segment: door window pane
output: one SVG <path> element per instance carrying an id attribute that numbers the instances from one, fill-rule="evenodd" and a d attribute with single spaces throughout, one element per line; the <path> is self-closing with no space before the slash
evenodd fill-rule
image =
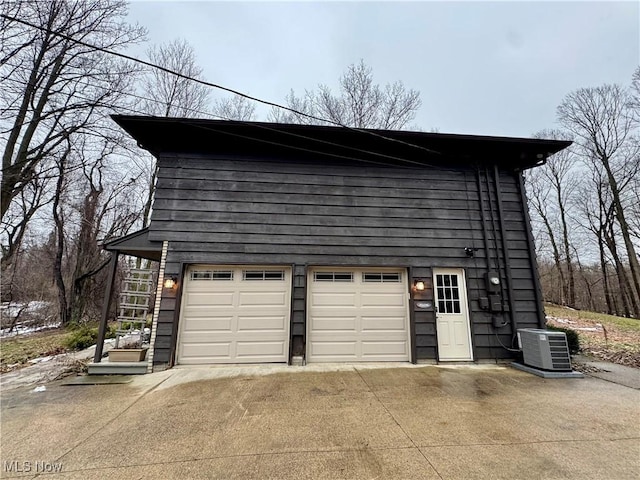
<path id="1" fill-rule="evenodd" d="M 457 274 L 442 274 L 436 275 L 436 279 L 438 303 L 438 307 L 439 313 L 461 313 L 461 308 L 458 278 Z"/>

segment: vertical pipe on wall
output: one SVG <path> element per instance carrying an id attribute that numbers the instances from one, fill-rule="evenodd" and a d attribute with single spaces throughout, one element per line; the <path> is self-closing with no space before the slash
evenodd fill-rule
<path id="1" fill-rule="evenodd" d="M 103 303 L 100 322 L 99 326 L 98 335 L 94 357 L 94 363 L 100 363 L 103 351 L 104 342 L 106 334 L 107 323 L 113 288 L 118 262 L 119 252 L 114 252 L 111 257 L 107 282 Z"/>
<path id="2" fill-rule="evenodd" d="M 491 252 L 489 244 L 486 216 L 486 208 L 483 196 L 483 190 L 480 171 L 479 167 L 476 164 L 476 172 L 478 192 L 481 213 L 482 221 L 483 240 L 485 252 L 486 268 L 485 272 L 491 270 L 490 262 L 491 258 Z M 490 348 L 490 353 L 495 356 L 494 350 L 493 337 L 491 337 Z M 490 194 L 489 189 L 486 193 Z M 491 315 L 491 319 L 493 320 L 493 315 Z"/>
<path id="3" fill-rule="evenodd" d="M 502 195 L 500 186 L 498 166 L 494 163 L 494 181 L 497 200 L 498 212 L 498 218 L 500 227 L 505 268 L 507 286 L 509 309 L 509 315 L 511 320 L 513 331 L 513 335 L 515 336 L 518 327 L 516 317 L 513 285 L 510 258 L 506 237 L 506 229 L 504 223 L 504 218 L 502 200 Z"/>
<path id="4" fill-rule="evenodd" d="M 518 172 L 518 187 L 521 198 L 521 203 L 523 209 L 529 256 L 534 285 L 534 294 L 537 306 L 538 320 L 539 328 L 545 328 L 546 320 L 544 313 L 543 295 L 538 268 L 537 259 L 535 251 L 535 245 L 532 232 L 530 215 L 529 214 L 528 204 L 522 172 Z"/>
<path id="5" fill-rule="evenodd" d="M 491 220 L 491 227 L 493 236 L 493 240 L 495 257 L 495 269 L 499 274 L 500 278 L 503 278 L 502 271 L 502 264 L 500 260 L 500 255 L 498 249 L 497 231 L 495 221 L 495 216 L 494 214 L 495 210 L 492 197 L 491 190 L 491 185 L 489 177 L 489 171 L 486 166 L 484 170 L 484 175 L 488 198 L 489 206 L 489 212 Z M 500 286 L 501 295 L 504 299 L 504 290 L 502 282 Z"/>
<path id="6" fill-rule="evenodd" d="M 483 242 L 485 251 L 486 267 L 488 271 L 490 268 L 490 250 L 488 238 L 488 234 L 486 222 L 486 211 L 480 174 L 480 170 L 476 165 L 476 173 L 478 192 L 481 213 L 481 217 L 483 234 Z"/>

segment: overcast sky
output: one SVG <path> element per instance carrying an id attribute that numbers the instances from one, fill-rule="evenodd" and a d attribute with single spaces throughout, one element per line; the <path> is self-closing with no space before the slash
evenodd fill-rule
<path id="1" fill-rule="evenodd" d="M 555 109 L 565 95 L 576 88 L 612 83 L 629 84 L 633 72 L 640 63 L 640 2 L 494 2 L 321 2 L 229 2 L 139 1 L 131 3 L 130 18 L 148 29 L 150 43 L 163 43 L 178 37 L 186 39 L 194 48 L 206 79 L 271 101 L 282 102 L 291 88 L 300 93 L 321 83 L 336 87 L 338 78 L 348 65 L 363 59 L 373 70 L 375 80 L 382 84 L 400 79 L 406 86 L 420 91 L 423 104 L 413 123 L 426 131 L 436 127 L 440 132 L 529 137 L 538 130 L 555 126 Z M 258 107 L 259 120 L 265 120 L 268 111 L 265 107 Z"/>

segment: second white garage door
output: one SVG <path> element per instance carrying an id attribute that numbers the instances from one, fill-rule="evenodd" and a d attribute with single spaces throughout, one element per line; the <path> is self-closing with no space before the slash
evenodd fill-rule
<path id="1" fill-rule="evenodd" d="M 178 342 L 177 364 L 251 363 L 287 362 L 288 356 L 291 275 L 290 268 L 278 267 L 194 266 L 189 269 L 185 277 Z"/>
<path id="2" fill-rule="evenodd" d="M 308 278 L 308 319 L 307 362 L 345 362 L 409 361 L 410 357 L 408 326 L 408 292 L 406 271 L 396 269 L 378 268 L 356 269 L 316 268 L 310 270 Z"/>

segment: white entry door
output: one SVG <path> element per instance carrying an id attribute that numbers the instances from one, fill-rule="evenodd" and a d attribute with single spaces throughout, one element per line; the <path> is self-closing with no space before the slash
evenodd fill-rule
<path id="1" fill-rule="evenodd" d="M 436 319 L 439 360 L 444 361 L 469 361 L 473 359 L 465 279 L 463 269 L 448 269 L 441 268 L 433 270 L 436 302 Z"/>

